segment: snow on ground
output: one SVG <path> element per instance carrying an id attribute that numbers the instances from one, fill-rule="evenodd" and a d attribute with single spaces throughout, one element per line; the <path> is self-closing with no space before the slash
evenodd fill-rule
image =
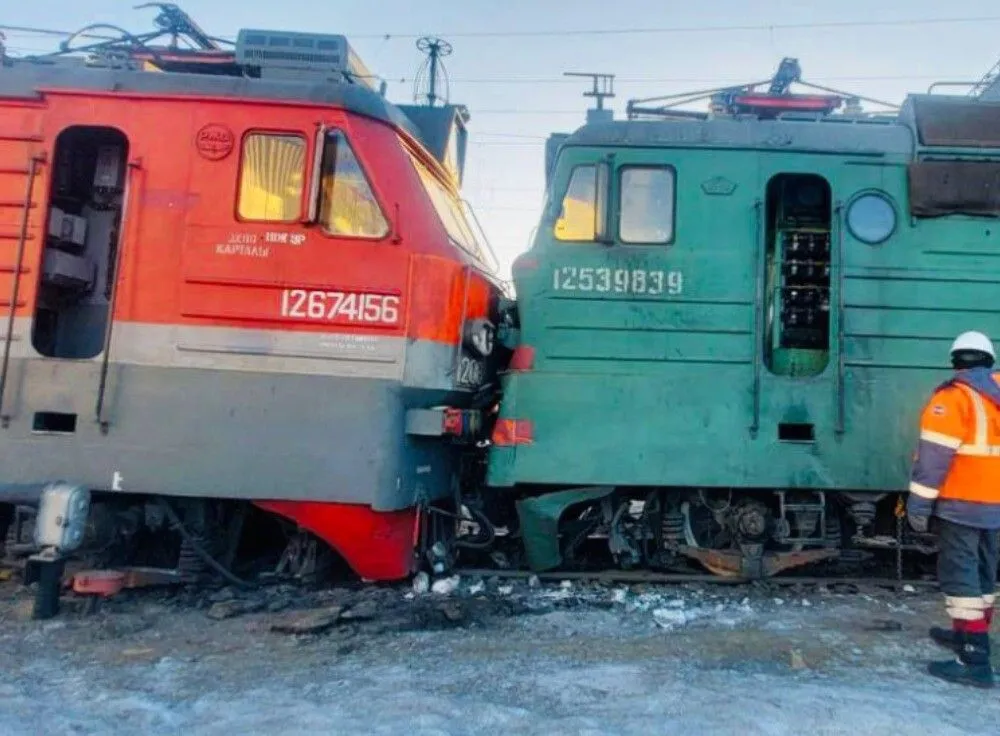
<path id="1" fill-rule="evenodd" d="M 847 593 L 755 587 L 728 588 L 550 585 L 462 580 L 450 594 L 414 593 L 407 587 L 302 592 L 286 589 L 240 596 L 234 593 L 122 596 L 89 617 L 69 610 L 49 623 L 25 620 L 27 593 L 11 584 L 0 586 L 0 734 L 347 734 L 474 734 L 504 732 L 523 734 L 853 734 L 1000 734 L 1000 693 L 943 684 L 923 674 L 926 660 L 947 655 L 926 640 L 926 628 L 941 616 L 937 595 L 870 590 Z M 338 605 L 342 618 L 319 634 L 291 635 L 271 631 L 271 623 L 306 609 L 329 609 Z"/>

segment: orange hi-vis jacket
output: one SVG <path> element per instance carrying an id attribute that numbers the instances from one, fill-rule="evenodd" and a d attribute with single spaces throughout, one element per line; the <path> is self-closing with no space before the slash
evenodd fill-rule
<path id="1" fill-rule="evenodd" d="M 934 515 L 952 522 L 976 528 L 1000 529 L 1000 375 L 984 368 L 957 371 L 954 378 L 937 389 L 923 410 L 920 422 L 920 437 L 912 468 L 907 507 L 911 515 Z"/>

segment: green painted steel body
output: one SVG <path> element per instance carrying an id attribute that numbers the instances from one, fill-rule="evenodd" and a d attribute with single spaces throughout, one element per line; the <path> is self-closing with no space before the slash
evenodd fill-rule
<path id="1" fill-rule="evenodd" d="M 563 143 L 549 183 L 548 205 L 532 245 L 514 264 L 522 346 L 534 348 L 532 369 L 505 374 L 500 418 L 530 422 L 531 442 L 490 448 L 488 484 L 497 488 L 526 484 L 785 489 L 801 488 L 869 492 L 905 490 L 921 406 L 935 386 L 950 375 L 948 347 L 958 333 L 972 328 L 1000 337 L 1000 221 L 960 214 L 912 218 L 909 164 L 930 158 L 1000 160 L 1000 148 L 923 146 L 910 99 L 897 119 L 870 122 L 818 120 L 621 121 L 584 126 Z M 769 320 L 763 300 L 772 287 L 767 250 L 773 246 L 768 184 L 781 174 L 812 174 L 826 180 L 830 192 L 828 352 L 812 362 L 821 369 L 814 375 L 780 375 L 780 361 L 769 357 Z M 673 237 L 667 245 L 626 245 L 617 237 L 622 166 L 667 165 L 675 171 Z M 574 166 L 610 160 L 608 229 L 615 242 L 565 242 L 554 238 L 553 229 Z M 852 202 L 870 190 L 887 194 L 897 216 L 892 235 L 875 246 L 858 240 L 844 218 Z M 634 289 L 637 270 L 663 287 Z"/>

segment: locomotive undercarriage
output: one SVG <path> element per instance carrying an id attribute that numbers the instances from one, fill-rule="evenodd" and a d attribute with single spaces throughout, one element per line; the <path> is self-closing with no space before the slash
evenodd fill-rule
<path id="1" fill-rule="evenodd" d="M 75 570 L 114 570 L 124 574 L 123 586 L 127 588 L 180 584 L 199 584 L 223 580 L 238 587 L 249 587 L 248 579 L 284 578 L 309 581 L 343 566 L 331 549 L 319 539 L 272 514 L 263 511 L 248 502 L 211 499 L 182 499 L 157 496 L 93 493 L 82 542 L 72 555 L 69 565 Z M 0 544 L 4 564 L 25 568 L 26 582 L 30 582 L 30 558 L 38 551 L 33 540 L 37 508 L 27 505 L 0 506 L 7 514 L 0 517 Z"/>
<path id="2" fill-rule="evenodd" d="M 903 554 L 917 553 L 918 564 L 936 552 L 932 535 L 914 534 L 902 517 L 899 493 L 852 493 L 811 490 L 745 490 L 592 488 L 563 490 L 526 496 L 500 515 L 495 504 L 488 510 L 497 515 L 492 562 L 505 566 L 526 566 L 535 570 L 638 569 L 677 573 L 706 571 L 724 578 L 765 579 L 792 570 L 818 568 L 837 573 L 856 572 L 872 565 L 894 565 L 900 575 Z"/>

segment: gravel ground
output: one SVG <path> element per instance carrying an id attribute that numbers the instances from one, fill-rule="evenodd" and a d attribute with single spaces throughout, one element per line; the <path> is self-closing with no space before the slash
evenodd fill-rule
<path id="1" fill-rule="evenodd" d="M 439 581 L 438 592 L 414 593 L 410 586 L 303 590 L 283 586 L 242 595 L 232 591 L 126 594 L 104 604 L 96 613 L 84 614 L 69 600 L 58 620 L 29 621 L 30 593 L 14 583 L 0 584 L 0 734 L 56 734 L 475 734 L 502 730 L 526 734 L 887 734 L 997 734 L 1000 730 L 1000 694 L 941 683 L 924 674 L 925 662 L 948 655 L 926 639 L 926 628 L 942 615 L 936 594 L 868 590 L 622 586 L 574 584 L 537 585 L 463 579 Z"/>

